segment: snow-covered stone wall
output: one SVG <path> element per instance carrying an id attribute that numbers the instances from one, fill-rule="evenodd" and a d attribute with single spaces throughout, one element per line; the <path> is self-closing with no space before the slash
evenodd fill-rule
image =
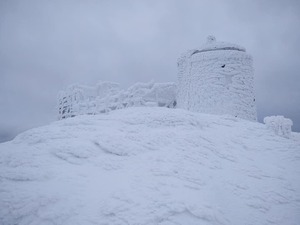
<path id="1" fill-rule="evenodd" d="M 287 118 L 284 118 L 284 116 L 270 116 L 264 118 L 264 122 L 268 128 L 274 131 L 274 133 L 278 135 L 283 137 L 290 138 L 291 136 L 292 131 L 291 128 L 293 124 L 292 120 Z"/>
<path id="2" fill-rule="evenodd" d="M 175 107 L 176 103 L 175 96 L 176 98 L 176 85 L 173 83 L 137 83 L 126 90 L 121 89 L 118 83 L 104 82 L 100 82 L 95 87 L 91 87 L 80 85 L 72 85 L 65 90 L 60 92 L 58 98 L 58 119 L 66 118 L 84 114 L 94 114 L 105 113 L 113 110 L 137 106 L 152 106 L 167 107 L 171 108 Z"/>
<path id="3" fill-rule="evenodd" d="M 221 42 L 216 42 L 215 38 L 210 35 L 206 44 L 198 49 L 191 50 L 184 54 L 178 61 L 178 86 L 177 101 L 178 107 L 193 111 L 214 114 L 229 114 L 241 118 L 255 121 L 257 117 L 253 83 L 254 76 L 253 75 L 252 57 L 246 53 L 245 49 L 237 45 Z"/>

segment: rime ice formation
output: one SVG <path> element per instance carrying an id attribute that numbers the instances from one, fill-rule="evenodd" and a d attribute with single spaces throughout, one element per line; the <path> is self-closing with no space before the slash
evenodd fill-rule
<path id="1" fill-rule="evenodd" d="M 91 87 L 80 85 L 73 85 L 69 87 L 64 91 L 60 92 L 58 98 L 58 117 L 61 119 L 86 114 L 94 114 L 105 113 L 112 110 L 136 106 L 156 106 L 173 108 L 176 103 L 175 99 L 176 95 L 176 85 L 173 83 L 137 83 L 126 90 L 122 90 L 119 85 L 120 84 L 109 82 L 100 82 L 95 87 Z"/>
<path id="2" fill-rule="evenodd" d="M 264 122 L 268 128 L 272 129 L 277 135 L 289 138 L 291 137 L 291 132 L 292 132 L 291 128 L 293 124 L 292 120 L 287 118 L 284 118 L 284 116 L 270 116 L 264 118 Z"/>
<path id="3" fill-rule="evenodd" d="M 191 50 L 181 56 L 178 61 L 178 83 L 177 106 L 188 110 L 212 114 L 229 114 L 244 119 L 256 121 L 256 109 L 253 82 L 253 76 L 252 57 L 246 53 L 245 48 L 233 44 L 216 41 L 215 37 L 209 36 L 205 45 L 197 49 Z"/>

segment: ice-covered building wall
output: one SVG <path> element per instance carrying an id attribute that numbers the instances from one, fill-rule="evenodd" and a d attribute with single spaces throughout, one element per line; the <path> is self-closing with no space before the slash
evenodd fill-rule
<path id="1" fill-rule="evenodd" d="M 205 45 L 197 49 L 191 50 L 182 55 L 178 61 L 178 80 L 177 107 L 193 111 L 214 114 L 230 114 L 240 118 L 251 120 L 256 120 L 257 117 L 253 83 L 254 75 L 252 58 L 243 47 L 233 44 L 221 42 L 217 42 L 213 36 L 209 36 Z"/>
<path id="2" fill-rule="evenodd" d="M 176 97 L 176 84 L 171 82 L 169 83 L 137 83 L 126 90 L 121 89 L 117 83 L 105 82 L 100 82 L 94 87 L 79 85 L 72 85 L 65 90 L 60 92 L 58 98 L 58 119 L 61 119 L 86 114 L 94 114 L 105 113 L 113 110 L 137 106 L 152 106 L 167 107 L 171 108 L 175 107 L 176 103 L 175 97 Z"/>

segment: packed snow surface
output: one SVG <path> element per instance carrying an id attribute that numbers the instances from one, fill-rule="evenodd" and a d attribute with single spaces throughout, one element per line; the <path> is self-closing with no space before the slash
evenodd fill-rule
<path id="1" fill-rule="evenodd" d="M 136 225 L 156 224 L 161 225 L 275 225 L 299 225 L 300 217 L 300 143 L 298 134 L 292 133 L 293 138 L 289 139 L 278 136 L 263 124 L 235 118 L 231 116 L 222 116 L 194 113 L 179 109 L 151 108 L 129 108 L 98 115 L 85 115 L 58 121 L 47 126 L 33 129 L 19 135 L 12 141 L 0 145 L 0 225 L 121 225 L 125 224 Z"/>

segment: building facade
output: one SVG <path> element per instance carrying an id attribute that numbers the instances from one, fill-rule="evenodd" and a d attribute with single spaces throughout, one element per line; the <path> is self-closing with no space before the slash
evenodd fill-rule
<path id="1" fill-rule="evenodd" d="M 213 114 L 229 114 L 239 118 L 256 121 L 257 116 L 254 92 L 254 77 L 253 62 L 252 58 L 243 47 L 233 44 L 222 42 L 217 42 L 213 36 L 207 37 L 207 43 L 200 48 L 188 51 L 179 58 L 178 63 L 177 107 L 197 112 Z"/>

